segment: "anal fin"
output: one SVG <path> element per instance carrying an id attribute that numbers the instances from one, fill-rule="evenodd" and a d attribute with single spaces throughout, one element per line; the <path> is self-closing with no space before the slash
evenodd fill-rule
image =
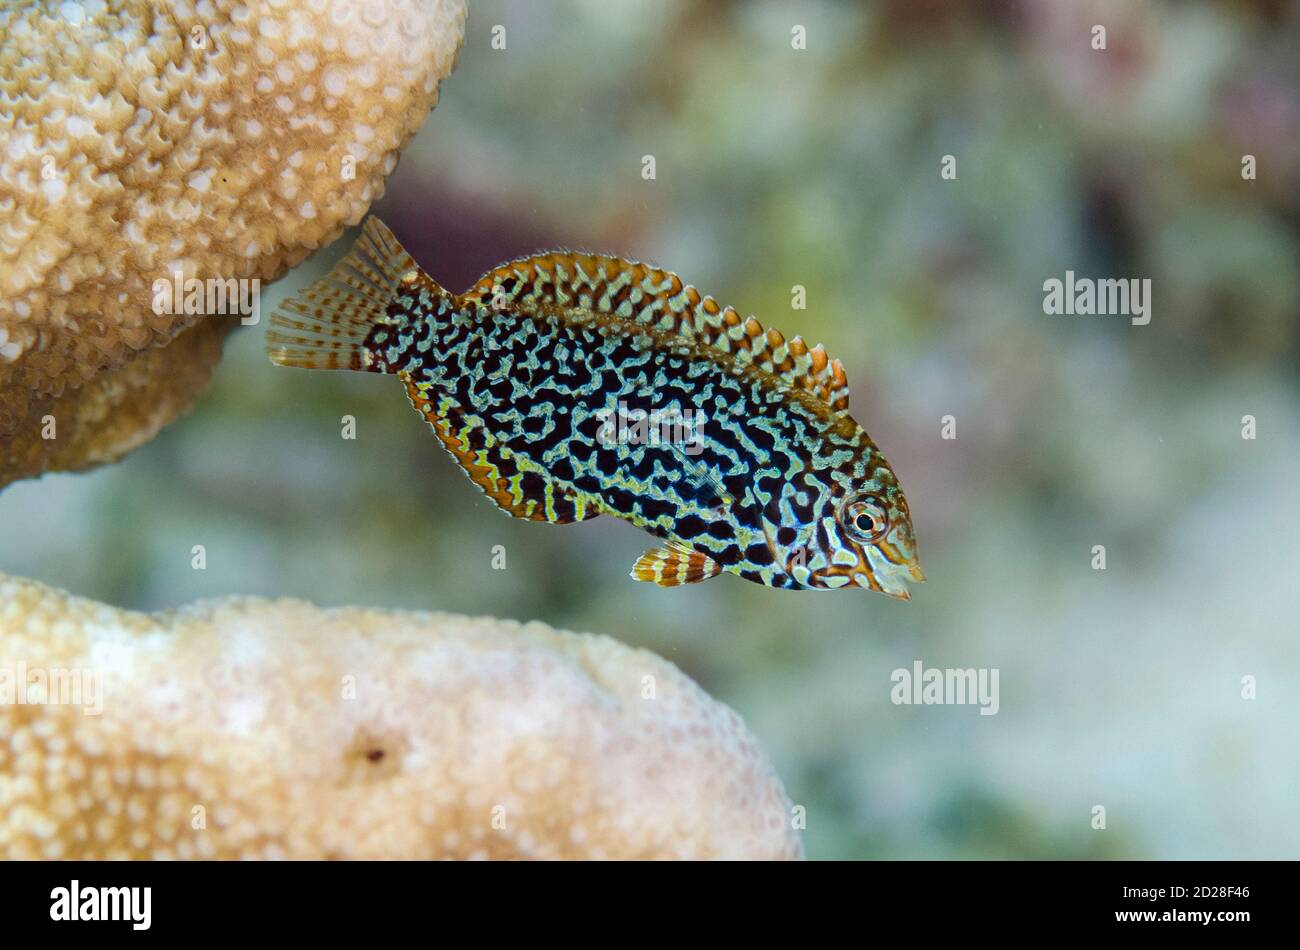
<path id="1" fill-rule="evenodd" d="M 407 376 L 402 376 L 413 406 L 426 418 L 445 448 L 471 479 L 497 507 L 513 517 L 540 522 L 567 524 L 592 518 L 601 513 L 598 504 L 582 496 L 576 495 L 557 485 L 538 467 L 513 453 L 490 433 L 478 418 L 465 412 L 453 401 L 422 388 Z"/>
<path id="2" fill-rule="evenodd" d="M 670 540 L 662 547 L 645 552 L 637 561 L 630 575 L 633 579 L 668 587 L 700 582 L 722 573 L 722 567 L 707 555 Z"/>

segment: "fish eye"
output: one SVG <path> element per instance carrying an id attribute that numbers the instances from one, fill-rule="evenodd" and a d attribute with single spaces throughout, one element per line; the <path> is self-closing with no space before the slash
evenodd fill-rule
<path id="1" fill-rule="evenodd" d="M 889 527 L 888 517 L 882 501 L 875 495 L 854 495 L 842 509 L 841 522 L 849 536 L 862 544 L 869 544 L 877 542 L 887 534 Z"/>

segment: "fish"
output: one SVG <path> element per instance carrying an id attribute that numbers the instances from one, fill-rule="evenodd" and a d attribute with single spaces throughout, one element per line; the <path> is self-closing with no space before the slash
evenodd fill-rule
<path id="1" fill-rule="evenodd" d="M 276 308 L 266 338 L 268 357 L 277 365 L 318 370 L 351 370 L 395 375 L 448 453 L 492 503 L 515 519 L 568 525 L 606 514 L 629 522 L 658 539 L 633 565 L 632 578 L 665 587 L 698 583 L 726 572 L 771 588 L 802 590 L 869 589 L 908 601 L 908 581 L 923 582 L 908 503 L 892 467 L 849 411 L 849 389 L 843 365 L 798 336 L 788 339 L 654 266 L 613 256 L 563 250 L 546 251 L 494 266 L 462 294 L 448 292 L 420 267 L 383 222 L 371 215 L 348 253 L 325 276 Z"/>

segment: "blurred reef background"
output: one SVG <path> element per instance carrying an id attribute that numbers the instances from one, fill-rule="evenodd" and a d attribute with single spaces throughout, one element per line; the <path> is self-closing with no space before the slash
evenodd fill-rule
<path id="1" fill-rule="evenodd" d="M 655 262 L 770 326 L 820 342 L 847 366 L 855 416 L 884 450 L 908 493 L 927 580 L 908 605 L 865 593 L 790 594 L 723 577 L 689 589 L 658 590 L 626 576 L 649 537 L 614 518 L 559 528 L 512 521 L 493 508 L 452 463 L 392 378 L 275 369 L 263 354 L 264 325 L 234 332 L 211 387 L 188 416 L 114 467 L 15 484 L 0 494 L 0 568 L 129 608 L 154 609 L 230 593 L 300 596 L 316 602 L 484 613 L 606 633 L 666 656 L 747 719 L 806 818 L 810 858 L 1294 858 L 1300 855 L 1300 320 L 1300 15 L 1294 2 L 1057 2 L 683 3 L 678 2 L 473 3 L 458 67 L 375 208 L 435 279 L 458 291 L 496 262 L 552 246 L 582 247 Z M 919 659 L 928 666 L 999 668 L 1001 711 L 982 717 L 975 706 L 894 706 L 889 675 Z M 1152 279 L 1153 320 L 1043 314 L 1043 283 L 1066 274 Z M 263 293 L 263 316 L 344 253 L 345 237 Z M 1092 25 L 1107 26 L 1107 50 L 1091 49 Z M 942 156 L 956 156 L 957 180 L 940 178 Z M 1092 570 L 1092 547 L 1106 545 L 1107 570 Z M 1257 677 L 1258 699 L 1242 699 L 1242 677 Z M 792 310 L 792 286 L 806 287 L 807 310 Z M 1256 156 L 1257 178 L 1242 180 L 1242 156 Z M 1106 806 L 1107 830 L 1091 828 L 1093 806 Z M 343 416 L 356 417 L 356 440 L 341 439 Z M 792 49 L 793 26 L 806 27 L 807 49 Z M 208 567 L 192 570 L 192 546 L 202 544 Z M 1258 438 L 1242 439 L 1244 415 L 1257 419 Z M 956 439 L 940 438 L 943 416 L 955 417 Z M 506 550 L 506 570 L 491 569 L 495 545 Z M 495 25 L 505 26 L 506 49 L 492 49 Z M 645 155 L 655 156 L 655 180 L 641 177 Z"/>

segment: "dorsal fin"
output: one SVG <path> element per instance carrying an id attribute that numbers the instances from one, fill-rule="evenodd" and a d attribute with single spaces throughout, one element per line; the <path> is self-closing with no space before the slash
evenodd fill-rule
<path id="1" fill-rule="evenodd" d="M 842 363 L 829 359 L 821 345 L 810 348 L 798 335 L 788 341 L 778 330 L 767 330 L 753 317 L 743 317 L 733 307 L 721 307 L 712 297 L 704 296 L 673 273 L 643 263 L 610 256 L 566 251 L 550 251 L 502 264 L 484 274 L 462 297 L 501 307 L 532 304 L 581 309 L 635 321 L 693 340 L 703 341 L 822 399 L 836 412 L 848 411 L 849 391 Z"/>

